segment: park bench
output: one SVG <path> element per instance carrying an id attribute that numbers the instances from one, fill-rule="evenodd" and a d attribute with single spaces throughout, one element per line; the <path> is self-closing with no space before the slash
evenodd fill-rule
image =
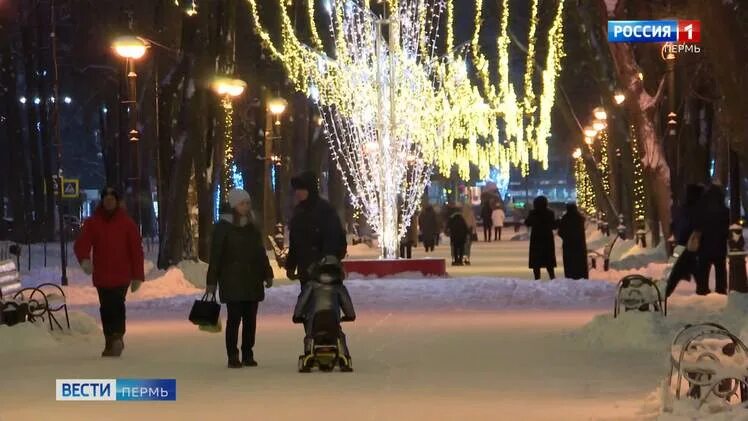
<path id="1" fill-rule="evenodd" d="M 748 349 L 742 341 L 723 326 L 715 323 L 703 323 L 692 325 L 686 325 L 675 337 L 671 345 L 669 387 L 675 387 L 674 399 L 682 399 L 682 386 L 687 386 L 686 397 L 698 400 L 699 408 L 711 397 L 724 400 L 730 403 L 744 405 L 748 398 Z"/>
<path id="2" fill-rule="evenodd" d="M 30 321 L 34 321 L 38 319 L 48 321 L 52 331 L 55 325 L 62 331 L 63 328 L 56 315 L 60 312 L 64 312 L 65 320 L 68 330 L 70 327 L 70 323 L 65 294 L 61 287 L 55 284 L 45 283 L 35 287 L 23 288 L 20 281 L 20 273 L 14 261 L 10 260 L 2 260 L 0 264 L 0 302 L 3 308 L 8 307 L 19 308 L 23 305 L 24 318 Z"/>

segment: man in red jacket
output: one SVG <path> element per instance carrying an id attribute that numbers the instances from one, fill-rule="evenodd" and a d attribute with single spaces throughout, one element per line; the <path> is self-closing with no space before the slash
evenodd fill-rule
<path id="1" fill-rule="evenodd" d="M 105 347 L 102 357 L 119 357 L 124 347 L 123 338 L 125 332 L 126 313 L 125 298 L 128 287 L 132 285 L 133 293 L 144 280 L 144 258 L 141 238 L 136 224 L 120 206 L 120 196 L 114 188 L 105 188 L 101 194 L 101 202 L 92 217 L 85 221 L 82 231 L 74 246 L 75 254 L 84 272 L 93 276 L 93 285 L 97 288 L 100 304 L 100 312 L 105 338 Z M 93 248 L 93 259 L 90 257 Z"/>

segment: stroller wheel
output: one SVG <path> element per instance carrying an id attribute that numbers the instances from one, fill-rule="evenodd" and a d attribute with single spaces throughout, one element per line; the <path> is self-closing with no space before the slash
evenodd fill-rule
<path id="1" fill-rule="evenodd" d="M 342 373 L 343 372 L 353 372 L 352 363 L 351 359 L 349 358 L 341 357 L 339 360 L 339 365 Z"/>
<path id="2" fill-rule="evenodd" d="M 311 369 L 305 363 L 305 355 L 304 357 L 303 355 L 299 357 L 298 364 L 298 371 L 301 373 L 307 373 L 311 372 Z"/>
<path id="3" fill-rule="evenodd" d="M 334 368 L 334 365 L 332 364 L 320 364 L 319 367 L 321 371 L 326 372 L 332 372 Z"/>

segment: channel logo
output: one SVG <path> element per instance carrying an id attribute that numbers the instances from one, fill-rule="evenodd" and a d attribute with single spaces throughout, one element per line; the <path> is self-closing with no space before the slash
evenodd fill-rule
<path id="1" fill-rule="evenodd" d="M 56 379 L 56 401 L 176 401 L 176 379 Z"/>
<path id="2" fill-rule="evenodd" d="M 680 43 L 700 43 L 700 21 L 696 20 L 643 20 L 637 21 L 629 20 L 625 21 L 621 20 L 612 20 L 608 22 L 608 41 L 617 43 L 622 42 L 665 43 L 663 42 Z"/>

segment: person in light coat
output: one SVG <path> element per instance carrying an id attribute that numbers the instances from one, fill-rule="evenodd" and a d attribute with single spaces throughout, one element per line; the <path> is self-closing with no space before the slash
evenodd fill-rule
<path id="1" fill-rule="evenodd" d="M 496 241 L 501 241 L 502 228 L 503 228 L 506 216 L 504 211 L 501 207 L 497 205 L 492 211 L 491 218 L 494 230 L 494 237 Z"/>

